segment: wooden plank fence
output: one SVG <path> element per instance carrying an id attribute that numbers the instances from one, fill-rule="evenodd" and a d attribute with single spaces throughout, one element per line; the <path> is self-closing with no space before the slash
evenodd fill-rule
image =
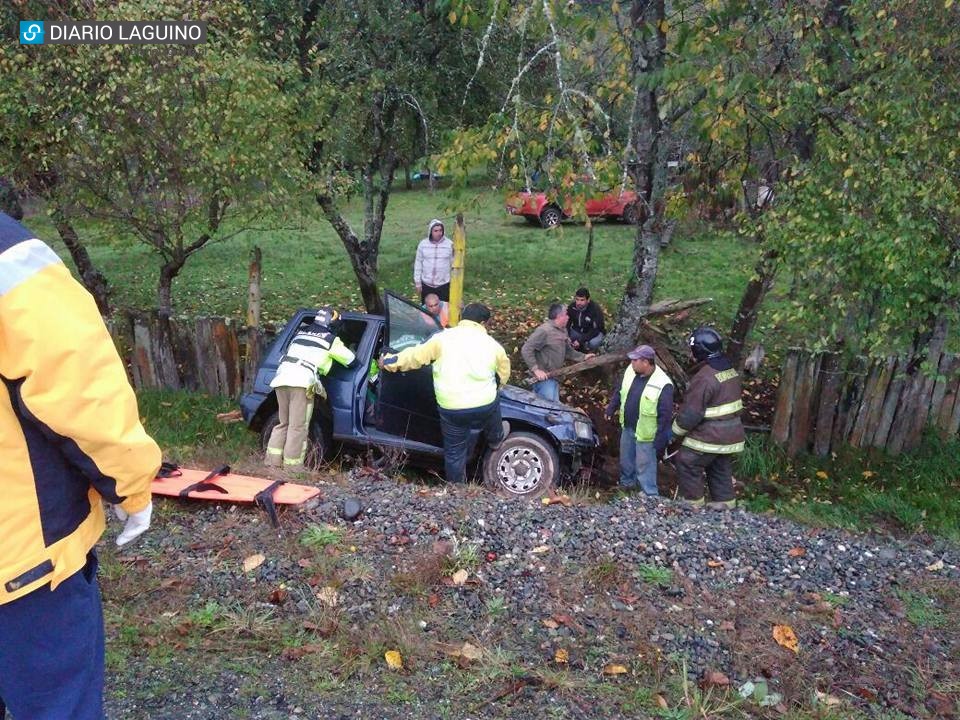
<path id="1" fill-rule="evenodd" d="M 918 446 L 925 428 L 930 426 L 946 438 L 956 437 L 960 429 L 960 356 L 946 353 L 932 354 L 924 364 L 893 357 L 868 363 L 859 357 L 844 365 L 843 357 L 835 353 L 812 353 L 796 349 L 789 351 L 784 362 L 770 436 L 792 456 L 803 451 L 825 456 L 845 445 L 861 448 L 879 448 L 895 455 Z"/>
<path id="2" fill-rule="evenodd" d="M 235 398 L 251 387 L 256 367 L 249 368 L 245 361 L 248 355 L 259 358 L 271 334 L 260 329 L 239 327 L 233 320 L 220 317 L 176 318 L 164 319 L 155 314 L 127 313 L 114 315 L 107 324 L 134 387 L 138 389 L 182 389 Z"/>

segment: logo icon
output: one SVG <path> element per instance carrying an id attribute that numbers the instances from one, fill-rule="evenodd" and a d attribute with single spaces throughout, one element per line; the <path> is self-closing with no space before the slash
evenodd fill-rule
<path id="1" fill-rule="evenodd" d="M 35 45 L 44 43 L 44 21 L 29 20 L 27 21 L 20 21 L 20 45 Z"/>

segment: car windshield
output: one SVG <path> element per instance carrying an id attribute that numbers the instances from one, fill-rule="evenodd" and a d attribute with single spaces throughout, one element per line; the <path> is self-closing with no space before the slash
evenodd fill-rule
<path id="1" fill-rule="evenodd" d="M 388 335 L 387 344 L 391 350 L 397 352 L 409 347 L 422 343 L 434 334 L 442 330 L 436 320 L 428 313 L 406 300 L 388 292 L 386 296 Z"/>

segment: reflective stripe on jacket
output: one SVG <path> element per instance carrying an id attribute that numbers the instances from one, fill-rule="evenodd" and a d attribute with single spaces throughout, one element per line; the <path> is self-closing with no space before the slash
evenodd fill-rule
<path id="1" fill-rule="evenodd" d="M 683 438 L 682 445 L 698 452 L 713 454 L 730 454 L 743 452 L 745 435 L 740 416 L 742 409 L 740 374 L 734 369 L 717 370 L 704 363 L 694 375 L 687 389 L 683 406 L 673 424 L 673 435 Z"/>
<path id="2" fill-rule="evenodd" d="M 653 442 L 656 436 L 658 403 L 663 388 L 673 384 L 671 379 L 660 367 L 655 365 L 654 371 L 648 379 L 641 395 L 639 406 L 639 414 L 635 432 L 637 442 Z M 626 403 L 630 388 L 636 376 L 632 366 L 628 364 L 622 381 L 620 393 L 620 423 L 623 428 Z"/>
<path id="3" fill-rule="evenodd" d="M 121 505 L 129 514 L 141 511 L 150 501 L 150 484 L 160 466 L 160 450 L 141 425 L 136 400 L 125 369 L 92 297 L 72 276 L 56 254 L 21 225 L 0 212 L 0 381 L 0 476 L 3 480 L 3 500 L 0 504 L 0 604 L 8 603 L 49 583 L 53 589 L 84 566 L 89 549 L 98 541 L 105 524 L 101 498 Z"/>
<path id="4" fill-rule="evenodd" d="M 315 389 L 320 377 L 327 375 L 334 361 L 346 366 L 353 362 L 355 355 L 338 337 L 334 337 L 331 343 L 329 332 L 324 336 L 313 332 L 301 331 L 291 341 L 270 384 L 271 387 L 296 387 L 305 388 L 309 391 Z"/>
<path id="5" fill-rule="evenodd" d="M 404 350 L 394 356 L 385 356 L 384 368 L 393 371 L 403 371 L 416 369 L 431 362 L 436 400 L 441 408 L 453 410 L 480 407 L 492 403 L 497 397 L 496 377 L 502 386 L 509 380 L 510 362 L 502 346 L 488 335 L 483 325 L 467 320 L 461 320 L 457 326 L 433 335 L 424 343 Z"/>

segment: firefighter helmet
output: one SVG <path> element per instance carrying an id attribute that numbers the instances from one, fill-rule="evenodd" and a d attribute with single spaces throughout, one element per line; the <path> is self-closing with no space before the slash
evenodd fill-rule
<path id="1" fill-rule="evenodd" d="M 323 306 L 317 310 L 316 314 L 313 320 L 314 324 L 327 329 L 335 333 L 341 323 L 340 313 L 331 306 Z"/>
<path id="2" fill-rule="evenodd" d="M 689 338 L 689 345 L 694 357 L 697 361 L 701 361 L 719 356 L 723 353 L 722 339 L 720 335 L 714 328 L 703 326 L 695 329 Z"/>

